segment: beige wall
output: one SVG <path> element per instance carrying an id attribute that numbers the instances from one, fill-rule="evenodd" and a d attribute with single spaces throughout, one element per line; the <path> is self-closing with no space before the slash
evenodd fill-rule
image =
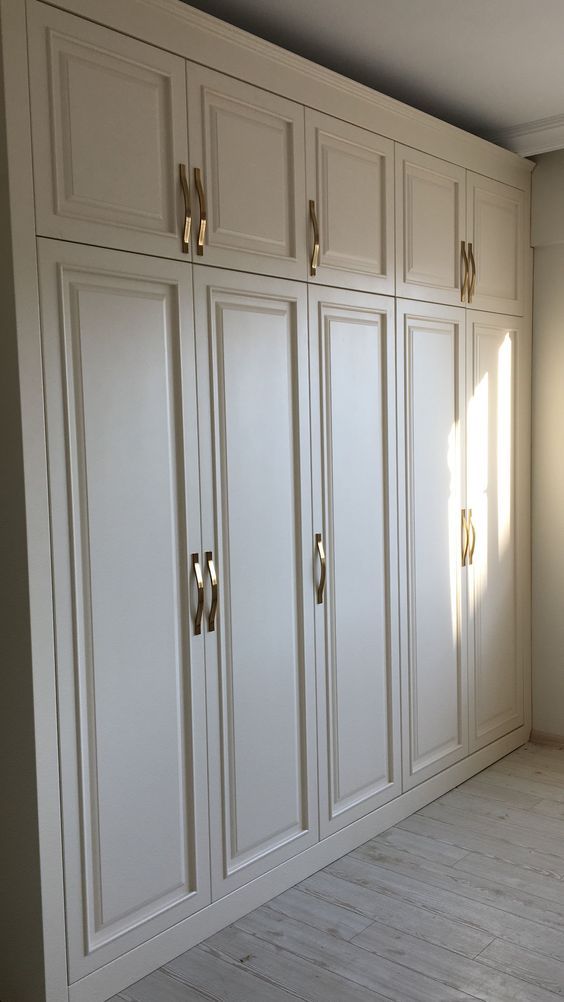
<path id="1" fill-rule="evenodd" d="M 532 238 L 534 253 L 532 487 L 532 624 L 533 730 L 551 735 L 564 736 L 564 150 L 537 157 L 537 167 L 533 175 Z"/>

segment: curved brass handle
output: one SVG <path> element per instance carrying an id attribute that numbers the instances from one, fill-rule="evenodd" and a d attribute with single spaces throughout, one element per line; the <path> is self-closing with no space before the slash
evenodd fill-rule
<path id="1" fill-rule="evenodd" d="M 468 513 L 468 519 L 471 532 L 472 536 L 472 542 L 471 540 L 468 556 L 468 561 L 469 565 L 472 565 L 476 544 L 476 529 L 473 521 L 472 514 L 472 509 L 470 509 Z"/>
<path id="2" fill-rule="evenodd" d="M 461 558 L 462 566 L 466 565 L 469 543 L 469 528 L 465 509 L 461 509 L 461 547 L 462 553 Z"/>
<path id="3" fill-rule="evenodd" d="M 472 270 L 472 275 L 469 288 L 468 295 L 468 301 L 470 304 L 473 300 L 476 284 L 476 265 L 473 250 L 472 243 L 468 243 L 468 253 Z"/>
<path id="4" fill-rule="evenodd" d="M 204 606 L 204 583 L 200 565 L 198 553 L 192 553 L 192 564 L 197 586 L 198 598 L 197 608 L 194 623 L 194 635 L 201 635 L 201 625 Z"/>
<path id="5" fill-rule="evenodd" d="M 468 291 L 469 277 L 469 265 L 468 256 L 466 252 L 466 248 L 465 241 L 461 241 L 461 253 L 464 271 L 464 276 L 461 291 L 461 301 L 465 302 Z"/>
<path id="6" fill-rule="evenodd" d="M 206 200 L 202 181 L 200 168 L 195 168 L 194 173 L 195 183 L 198 195 L 200 211 L 200 218 L 197 241 L 197 254 L 201 257 L 204 253 L 204 248 L 207 224 L 207 217 Z"/>
<path id="7" fill-rule="evenodd" d="M 208 628 L 211 633 L 215 630 L 215 622 L 218 600 L 218 584 L 216 572 L 213 560 L 213 555 L 212 551 L 207 551 L 205 555 L 212 591 L 212 597 L 211 604 L 208 616 Z"/>
<path id="8" fill-rule="evenodd" d="M 185 212 L 184 227 L 182 237 L 182 252 L 188 254 L 189 250 L 192 218 L 190 192 L 185 164 L 179 163 L 179 169 L 180 183 L 182 188 L 184 200 Z"/>
<path id="9" fill-rule="evenodd" d="M 313 235 L 314 241 L 310 265 L 310 272 L 312 276 L 316 275 L 319 262 L 320 246 L 319 229 L 318 222 L 314 200 L 309 200 L 309 210 L 313 231 Z"/>
<path id="10" fill-rule="evenodd" d="M 321 567 L 321 572 L 319 584 L 317 588 L 317 604 L 323 604 L 324 592 L 326 578 L 326 558 L 322 540 L 322 536 L 321 533 L 316 533 L 315 538 L 316 545 Z"/>

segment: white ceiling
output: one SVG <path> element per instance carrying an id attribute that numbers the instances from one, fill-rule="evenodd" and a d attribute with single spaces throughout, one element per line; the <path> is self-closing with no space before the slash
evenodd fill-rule
<path id="1" fill-rule="evenodd" d="M 192 0 L 192 5 L 412 105 L 487 138 L 495 138 L 525 153 L 555 148 L 564 132 L 564 0 Z"/>

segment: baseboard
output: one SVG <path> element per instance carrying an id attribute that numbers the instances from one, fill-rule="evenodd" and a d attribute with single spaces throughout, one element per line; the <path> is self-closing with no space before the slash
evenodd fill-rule
<path id="1" fill-rule="evenodd" d="M 431 778 L 366 816 L 304 851 L 297 856 L 206 907 L 199 912 L 70 986 L 68 1002 L 104 1002 L 120 991 L 221 929 L 357 847 L 457 786 L 525 743 L 529 737 L 529 726 L 524 726 Z"/>
<path id="2" fill-rule="evenodd" d="M 540 731 L 532 730 L 530 737 L 530 743 L 538 745 L 556 748 L 564 748 L 564 735 L 556 735 Z"/>

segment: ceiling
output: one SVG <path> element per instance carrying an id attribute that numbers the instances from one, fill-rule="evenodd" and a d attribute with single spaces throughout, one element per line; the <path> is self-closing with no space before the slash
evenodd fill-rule
<path id="1" fill-rule="evenodd" d="M 416 107 L 484 137 L 491 138 L 526 154 L 564 146 L 564 0 L 192 0 L 192 5 Z"/>

